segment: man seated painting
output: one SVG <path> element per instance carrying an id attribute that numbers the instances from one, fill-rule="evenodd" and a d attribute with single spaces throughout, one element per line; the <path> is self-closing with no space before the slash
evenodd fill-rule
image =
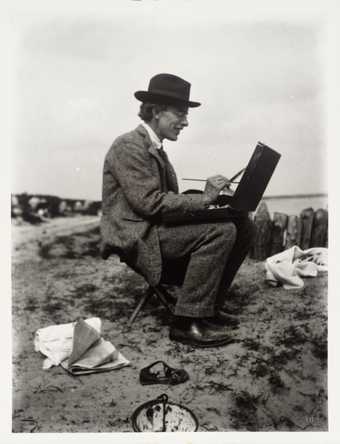
<path id="1" fill-rule="evenodd" d="M 120 136 L 114 141 L 105 158 L 103 174 L 102 217 L 101 226 L 103 255 L 107 257 L 110 252 L 117 252 L 123 260 L 146 279 L 150 285 L 158 285 L 168 264 L 177 262 L 183 265 L 178 273 L 182 275 L 169 339 L 201 347 L 211 347 L 223 345 L 232 341 L 231 328 L 234 320 L 223 309 L 228 290 L 251 245 L 254 235 L 254 227 L 247 214 L 224 222 L 169 225 L 164 223 L 164 216 L 173 213 L 183 214 L 205 209 L 216 202 L 220 192 L 230 186 L 230 181 L 220 174 L 208 178 L 202 194 L 179 194 L 177 177 L 163 146 L 165 140 L 176 141 L 181 133 L 188 125 L 188 109 L 199 107 L 200 103 L 190 99 L 190 83 L 173 74 L 158 74 L 150 79 L 148 90 L 135 92 L 135 98 L 141 102 L 139 113 L 142 123 L 135 129 Z"/>

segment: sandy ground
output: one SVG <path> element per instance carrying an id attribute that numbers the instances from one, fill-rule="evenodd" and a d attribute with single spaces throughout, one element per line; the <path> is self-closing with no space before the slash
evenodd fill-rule
<path id="1" fill-rule="evenodd" d="M 263 263 L 247 260 L 243 265 L 228 296 L 228 305 L 239 313 L 240 325 L 233 332 L 236 341 L 226 346 L 213 349 L 197 349 L 169 341 L 168 333 L 170 319 L 165 309 L 154 302 L 143 309 L 130 331 L 126 327 L 126 322 L 146 287 L 143 280 L 114 257 L 104 262 L 98 255 L 98 218 L 81 217 L 59 219 L 36 226 L 13 226 L 13 304 L 13 432 L 132 432 L 131 415 L 141 403 L 166 393 L 171 401 L 183 404 L 194 412 L 199 422 L 199 431 L 327 431 L 327 274 L 306 281 L 304 289 L 292 291 L 267 287 L 264 281 Z M 101 317 L 103 324 L 103 337 L 111 341 L 131 362 L 131 366 L 106 373 L 75 377 L 69 375 L 60 367 L 42 370 L 43 357 L 34 351 L 33 344 L 34 333 L 38 328 L 95 316 Z M 164 359 L 170 366 L 186 369 L 190 376 L 189 381 L 176 386 L 156 385 L 143 387 L 139 382 L 139 369 L 159 359 Z"/>

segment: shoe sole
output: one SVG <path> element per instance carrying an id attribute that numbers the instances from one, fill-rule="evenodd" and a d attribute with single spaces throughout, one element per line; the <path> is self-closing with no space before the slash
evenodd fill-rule
<path id="1" fill-rule="evenodd" d="M 189 340 L 180 338 L 175 338 L 170 336 L 170 340 L 174 341 L 179 342 L 186 345 L 190 345 L 197 348 L 206 348 L 223 346 L 232 343 L 237 342 L 237 341 L 230 338 L 223 340 L 207 343 L 195 343 Z"/>

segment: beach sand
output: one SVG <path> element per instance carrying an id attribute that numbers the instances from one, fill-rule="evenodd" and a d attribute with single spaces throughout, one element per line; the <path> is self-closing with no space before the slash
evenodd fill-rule
<path id="1" fill-rule="evenodd" d="M 228 295 L 228 304 L 239 314 L 240 324 L 233 332 L 234 342 L 223 347 L 208 349 L 197 349 L 170 341 L 168 335 L 170 318 L 165 309 L 154 301 L 143 309 L 130 330 L 126 328 L 128 319 L 146 287 L 143 280 L 115 257 L 103 261 L 98 254 L 99 231 L 97 218 L 73 217 L 54 220 L 35 226 L 26 224 L 13 226 L 13 247 L 12 268 L 13 286 L 12 309 L 13 341 L 13 432 L 132 432 L 131 414 L 141 404 L 166 392 L 171 401 L 180 403 L 191 409 L 197 417 L 200 431 L 327 431 L 327 273 L 305 280 L 305 288 L 292 291 L 268 287 L 264 280 L 265 275 L 263 263 L 247 259 L 241 268 Z M 106 373 L 72 377 L 60 367 L 42 370 L 43 356 L 34 351 L 33 341 L 35 330 L 49 325 L 65 323 L 95 316 L 102 318 L 102 336 L 113 343 L 132 364 L 128 367 Z M 159 385 L 143 386 L 139 383 L 139 369 L 161 358 L 173 367 L 186 369 L 190 377 L 187 382 L 174 386 Z"/>

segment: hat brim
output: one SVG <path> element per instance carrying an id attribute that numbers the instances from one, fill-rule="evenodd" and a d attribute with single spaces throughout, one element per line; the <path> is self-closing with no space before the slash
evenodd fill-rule
<path id="1" fill-rule="evenodd" d="M 138 91 L 134 93 L 136 99 L 142 102 L 148 102 L 157 104 L 172 105 L 178 105 L 192 107 L 197 107 L 201 105 L 199 102 L 183 100 L 179 98 L 164 94 L 153 93 L 146 91 Z"/>

